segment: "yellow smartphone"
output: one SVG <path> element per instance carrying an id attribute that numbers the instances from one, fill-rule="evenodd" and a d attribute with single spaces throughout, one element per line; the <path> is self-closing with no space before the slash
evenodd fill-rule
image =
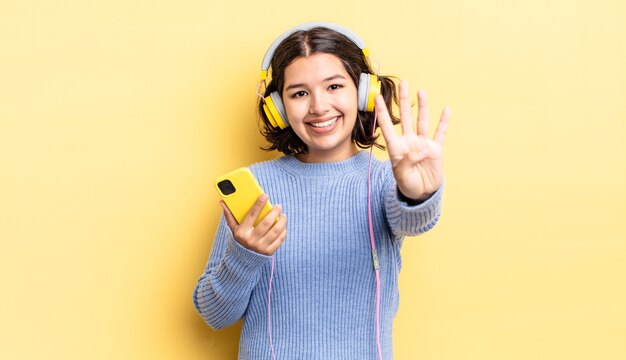
<path id="1" fill-rule="evenodd" d="M 263 191 L 251 171 L 246 167 L 242 167 L 219 177 L 215 182 L 215 186 L 219 194 L 235 217 L 238 223 L 241 223 L 246 215 L 255 203 Z M 256 220 L 254 225 L 256 226 L 272 208 L 272 204 L 268 200 L 262 209 L 260 214 Z"/>

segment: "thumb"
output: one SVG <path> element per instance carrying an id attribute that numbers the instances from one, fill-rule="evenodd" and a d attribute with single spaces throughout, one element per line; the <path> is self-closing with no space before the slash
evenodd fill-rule
<path id="1" fill-rule="evenodd" d="M 223 200 L 220 200 L 220 204 L 223 209 L 223 211 L 227 225 L 231 230 L 234 233 L 235 230 L 239 225 L 237 221 L 232 213 L 226 204 Z"/>

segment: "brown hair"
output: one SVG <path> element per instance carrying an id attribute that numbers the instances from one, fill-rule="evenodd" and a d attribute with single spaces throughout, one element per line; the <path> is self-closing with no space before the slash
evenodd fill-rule
<path id="1" fill-rule="evenodd" d="M 284 73 L 287 66 L 297 58 L 309 56 L 318 53 L 326 53 L 334 55 L 340 59 L 356 86 L 358 86 L 360 73 L 374 73 L 361 49 L 351 40 L 343 34 L 324 27 L 316 27 L 309 30 L 295 32 L 289 36 L 277 47 L 271 62 L 271 80 L 267 85 L 264 96 L 276 91 L 282 96 L 282 91 L 284 84 Z M 260 131 L 269 144 L 261 149 L 269 151 L 277 150 L 289 155 L 302 154 L 308 151 L 307 146 L 296 134 L 291 127 L 283 129 L 273 127 L 263 110 L 263 100 L 259 99 L 258 110 L 261 118 Z M 359 148 L 367 148 L 373 145 L 384 150 L 384 146 L 378 143 L 378 135 L 373 135 L 374 112 L 358 111 L 357 118 L 352 134 L 352 140 Z M 381 93 L 384 98 L 387 108 L 391 110 L 392 103 L 398 103 L 394 80 L 387 76 L 378 76 L 381 83 Z M 395 115 L 390 114 L 394 123 L 398 123 L 398 119 Z"/>

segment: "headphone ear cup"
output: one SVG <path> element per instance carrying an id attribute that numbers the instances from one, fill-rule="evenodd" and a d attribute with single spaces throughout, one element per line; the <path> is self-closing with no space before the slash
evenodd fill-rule
<path id="1" fill-rule="evenodd" d="M 358 91 L 358 111 L 366 111 L 368 99 L 370 81 L 369 80 L 369 74 L 365 73 L 361 73 L 359 78 Z"/>
<path id="2" fill-rule="evenodd" d="M 380 94 L 381 90 L 381 84 L 377 76 L 367 73 L 361 73 L 359 78 L 358 95 L 358 107 L 359 111 L 373 112 L 375 107 L 374 100 L 376 95 Z"/>
<path id="3" fill-rule="evenodd" d="M 275 128 L 283 129 L 289 126 L 285 108 L 281 98 L 278 92 L 272 92 L 270 95 L 264 98 L 265 102 L 263 106 L 264 111 L 270 122 Z"/>

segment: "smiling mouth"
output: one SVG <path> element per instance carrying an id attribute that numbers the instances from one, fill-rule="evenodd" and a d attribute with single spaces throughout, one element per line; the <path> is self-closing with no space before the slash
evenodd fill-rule
<path id="1" fill-rule="evenodd" d="M 337 117 L 321 122 L 317 122 L 313 123 L 313 122 L 307 124 L 316 128 L 325 128 L 331 126 L 337 122 L 338 118 L 339 117 Z"/>

